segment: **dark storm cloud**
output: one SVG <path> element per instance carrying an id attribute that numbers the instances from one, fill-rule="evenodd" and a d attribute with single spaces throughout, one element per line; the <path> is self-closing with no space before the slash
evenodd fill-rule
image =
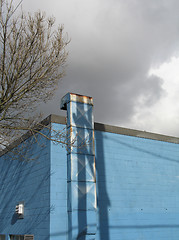
<path id="1" fill-rule="evenodd" d="M 59 9 L 62 9 L 60 19 L 64 17 L 65 21 L 64 23 L 72 40 L 69 47 L 69 58 L 67 70 L 67 74 L 53 103 L 54 112 L 59 114 L 59 101 L 57 104 L 57 99 L 67 92 L 70 91 L 92 96 L 95 104 L 95 120 L 108 123 L 127 125 L 135 112 L 136 106 L 140 105 L 144 108 L 155 104 L 165 93 L 162 87 L 163 80 L 153 76 L 148 77 L 148 72 L 151 67 L 155 67 L 167 60 L 174 54 L 178 54 L 179 46 L 179 13 L 178 15 L 179 4 L 179 0 L 150 0 L 138 0 L 134 1 L 128 0 L 123 1 L 117 0 L 106 1 L 98 0 L 89 2 L 80 0 L 69 1 L 59 1 Z"/>

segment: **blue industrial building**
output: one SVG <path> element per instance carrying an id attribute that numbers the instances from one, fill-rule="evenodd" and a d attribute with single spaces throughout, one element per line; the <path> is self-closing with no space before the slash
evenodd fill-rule
<path id="1" fill-rule="evenodd" d="M 0 240 L 135 240 L 179 240 L 179 142 L 178 138 L 106 125 L 99 123 L 94 123 L 93 116 L 93 98 L 69 93 L 61 100 L 61 108 L 67 111 L 67 118 L 51 115 L 45 120 L 46 126 L 35 137 L 28 134 L 0 154 Z M 55 144 L 46 137 L 42 137 L 43 133 L 50 138 L 57 137 L 59 132 L 62 140 L 63 131 L 66 135 L 67 147 L 62 144 Z"/>

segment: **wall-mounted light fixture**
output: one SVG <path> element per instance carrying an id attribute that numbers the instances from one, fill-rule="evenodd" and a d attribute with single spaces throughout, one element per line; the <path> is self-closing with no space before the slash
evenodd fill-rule
<path id="1" fill-rule="evenodd" d="M 23 219 L 24 217 L 24 202 L 19 202 L 16 206 L 15 211 L 18 216 L 19 219 Z"/>

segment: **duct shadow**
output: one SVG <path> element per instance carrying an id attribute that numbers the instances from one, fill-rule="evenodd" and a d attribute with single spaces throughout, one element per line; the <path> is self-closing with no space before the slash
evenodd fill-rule
<path id="1" fill-rule="evenodd" d="M 109 226 L 109 215 L 111 203 L 107 192 L 106 181 L 106 175 L 104 150 L 104 146 L 103 139 L 104 139 L 103 132 L 103 128 L 102 131 L 95 131 L 96 149 L 96 160 L 97 182 L 97 202 L 98 206 L 99 222 L 99 232 L 100 240 L 110 240 L 110 232 L 109 234 L 110 229 L 143 229 L 166 228 L 177 228 L 178 224 L 159 224 L 153 225 L 155 224 L 147 225 L 128 225 L 120 226 L 122 225 L 116 226 Z M 119 139 L 117 140 L 115 138 L 115 144 L 117 142 L 119 147 L 121 146 L 126 147 L 126 151 L 131 149 L 135 151 L 141 152 L 143 154 L 147 154 L 155 158 L 156 159 L 161 159 L 164 161 L 169 161 L 175 163 L 179 163 L 178 159 L 163 155 L 158 153 L 158 151 L 154 151 L 137 146 Z M 105 127 L 104 130 L 105 132 Z"/>
<path id="2" fill-rule="evenodd" d="M 110 240 L 109 229 L 109 218 L 108 216 L 110 204 L 110 200 L 108 196 L 106 184 L 106 172 L 104 158 L 104 151 L 103 136 L 101 131 L 95 131 L 96 147 L 96 161 L 97 181 L 97 202 L 99 218 L 99 228 L 100 240 Z"/>
<path id="3" fill-rule="evenodd" d="M 95 177 L 97 192 L 97 209 L 99 219 L 98 228 L 100 240 L 110 240 L 109 227 L 109 222 L 110 200 L 107 192 L 106 179 L 106 173 L 104 157 L 104 148 L 103 137 L 102 132 L 98 131 L 99 132 L 95 132 L 96 147 L 95 151 L 96 155 L 95 164 L 96 168 L 97 180 L 96 182 L 96 175 Z M 80 121 L 80 128 L 77 128 L 77 153 L 80 154 L 80 161 L 83 161 L 85 166 L 85 155 L 83 155 L 84 152 L 87 156 L 90 155 L 94 144 L 93 137 L 90 131 L 92 130 L 88 130 L 88 142 L 83 142 L 87 140 L 85 133 L 82 128 L 88 129 L 89 125 L 92 115 L 90 111 L 85 111 L 84 104 L 80 104 L 80 110 L 77 106 L 77 113 L 72 115 L 77 127 L 79 123 L 79 117 L 83 112 L 83 121 Z M 87 229 L 82 228 L 88 224 L 87 217 L 87 212 L 84 210 L 82 215 L 78 213 L 78 227 L 79 235 L 76 239 L 83 239 L 83 238 L 87 232 Z M 86 209 L 87 203 L 86 195 L 78 199 L 78 209 Z M 78 180 L 79 182 L 87 177 L 85 171 L 83 171 L 83 176 L 79 175 L 80 171 L 81 165 L 78 160 Z M 87 193 L 87 183 L 83 181 L 83 192 Z M 91 173 L 93 170 L 93 165 L 89 164 Z M 78 196 L 82 195 L 81 194 L 80 188 L 78 188 Z"/>

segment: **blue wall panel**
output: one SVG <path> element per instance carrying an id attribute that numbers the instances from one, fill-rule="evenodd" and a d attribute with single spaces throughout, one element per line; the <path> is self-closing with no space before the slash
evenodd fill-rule
<path id="1" fill-rule="evenodd" d="M 18 146 L 11 154 L 10 152 L 4 155 L 0 159 L 0 234 L 6 234 L 6 238 L 10 234 L 34 234 L 36 240 L 45 240 L 49 239 L 50 215 L 50 165 L 50 144 L 46 139 L 38 137 L 36 139 L 32 137 Z M 15 213 L 15 207 L 20 201 L 24 201 L 25 204 L 24 219 L 19 219 Z"/>
<path id="2" fill-rule="evenodd" d="M 97 239 L 104 240 L 161 240 L 175 240 L 179 239 L 179 207 L 178 203 L 179 197 L 179 144 L 170 143 L 148 139 L 134 137 L 111 133 L 95 131 L 96 149 L 97 192 L 98 216 L 98 228 Z"/>
<path id="3" fill-rule="evenodd" d="M 67 225 L 68 221 L 67 216 L 67 154 L 65 144 L 62 148 L 62 145 L 56 144 L 55 145 L 52 141 L 51 144 L 51 169 L 50 192 L 50 203 L 52 210 L 50 214 L 50 240 L 65 240 L 67 237 L 67 232 L 68 230 Z M 63 132 L 65 135 L 66 131 L 66 127 L 64 130 L 65 125 L 57 124 L 53 123 L 52 126 L 53 131 L 52 132 L 52 136 L 54 132 L 60 132 L 63 136 Z"/>
<path id="4" fill-rule="evenodd" d="M 34 234 L 35 240 L 55 240 L 66 239 L 67 233 L 67 157 L 66 148 L 47 140 L 47 139 L 38 137 L 38 139 L 29 138 L 18 147 L 17 150 L 13 149 L 13 153 L 4 154 L 0 159 L 0 234 L 6 234 L 7 237 L 10 234 L 18 235 L 29 234 Z M 18 219 L 15 213 L 15 206 L 20 201 L 24 201 L 25 205 L 25 214 L 24 219 Z M 52 134 L 60 132 L 62 135 L 66 133 L 66 129 L 65 125 L 57 124 L 52 124 Z M 63 140 L 67 140 L 64 137 Z"/>

